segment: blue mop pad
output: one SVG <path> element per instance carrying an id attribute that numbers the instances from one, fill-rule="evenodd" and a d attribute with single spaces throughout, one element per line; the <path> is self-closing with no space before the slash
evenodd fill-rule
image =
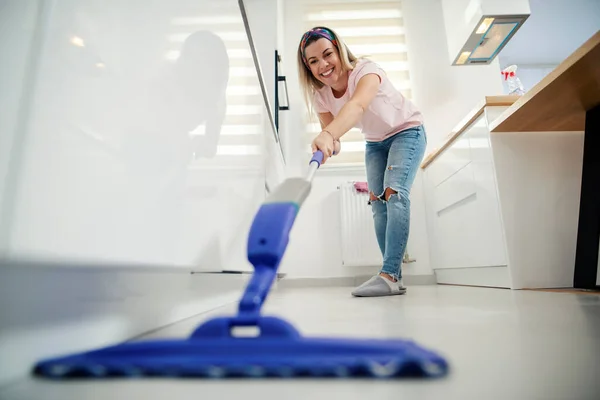
<path id="1" fill-rule="evenodd" d="M 301 205 L 310 193 L 312 178 L 322 162 L 323 154 L 317 151 L 311 160 L 308 177 L 288 179 L 262 204 L 253 222 L 248 241 L 248 259 L 256 269 L 241 299 L 237 316 L 215 318 L 202 323 L 188 339 L 156 340 L 130 342 L 78 354 L 41 361 L 34 366 L 33 373 L 38 376 L 51 379 L 133 377 L 254 378 L 276 377 L 280 378 L 307 377 L 345 378 L 352 377 L 383 378 L 416 377 L 442 377 L 448 373 L 449 365 L 443 357 L 411 341 L 396 339 L 313 338 L 301 336 L 291 324 L 280 318 L 261 316 L 260 311 L 272 285 L 289 240 L 289 234 Z M 240 329 L 252 329 L 253 335 L 235 333 Z"/>

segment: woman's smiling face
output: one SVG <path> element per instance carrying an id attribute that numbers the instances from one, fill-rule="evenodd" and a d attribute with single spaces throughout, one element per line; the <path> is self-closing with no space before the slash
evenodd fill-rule
<path id="1" fill-rule="evenodd" d="M 310 70 L 314 77 L 325 85 L 332 87 L 336 87 L 343 86 L 341 79 L 342 77 L 342 66 L 339 56 L 338 49 L 334 46 L 332 42 L 325 38 L 321 38 L 305 47 L 305 57 Z"/>

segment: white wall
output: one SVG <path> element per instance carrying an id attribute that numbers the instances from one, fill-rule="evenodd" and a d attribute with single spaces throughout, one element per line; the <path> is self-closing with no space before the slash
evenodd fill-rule
<path id="1" fill-rule="evenodd" d="M 338 185 L 350 181 L 365 181 L 365 174 L 362 170 L 337 172 L 324 170 L 316 172 L 319 176 L 314 179 L 312 191 L 299 213 L 291 235 L 288 250 L 281 266 L 281 272 L 286 273 L 289 278 L 305 278 L 348 277 L 368 275 L 377 272 L 379 268 L 365 267 L 350 267 L 342 265 L 340 226 L 341 222 Z M 415 258 L 416 262 L 403 265 L 403 275 L 431 275 L 432 271 L 429 264 L 429 251 L 425 220 L 422 182 L 419 174 L 411 193 L 411 225 L 407 251 L 411 259 Z"/>
<path id="2" fill-rule="evenodd" d="M 481 7 L 476 4 L 481 2 L 466 0 L 442 0 L 443 15 L 446 29 L 446 33 L 445 37 L 447 45 L 447 51 L 448 61 L 452 62 L 464 44 L 467 38 L 471 32 L 476 22 L 482 14 Z M 414 0 L 408 0 L 403 3 L 405 11 L 409 2 L 414 2 Z M 466 15 L 472 16 L 466 20 Z"/>
<path id="3" fill-rule="evenodd" d="M 488 15 L 499 15 L 522 14 L 527 14 L 531 12 L 530 7 L 529 0 L 473 0 L 473 2 L 480 2 L 483 14 Z"/>
<path id="4" fill-rule="evenodd" d="M 377 269 L 361 267 L 344 267 L 342 263 L 340 233 L 340 219 L 337 186 L 343 182 L 365 180 L 365 171 L 360 167 L 356 169 L 326 170 L 317 171 L 311 193 L 298 216 L 281 269 L 289 278 L 300 277 L 350 277 L 375 273 Z M 308 161 L 305 157 L 303 128 L 304 124 L 305 105 L 300 93 L 297 72 L 296 54 L 298 43 L 304 31 L 300 18 L 302 7 L 300 2 L 285 2 L 284 11 L 285 21 L 283 35 L 285 47 L 282 52 L 284 68 L 282 72 L 287 76 L 291 110 L 283 113 L 285 135 L 283 139 L 286 151 L 288 174 L 301 177 L 305 172 Z M 404 264 L 403 269 L 405 275 L 431 275 L 432 271 L 429 264 L 429 253 L 426 229 L 421 174 L 416 179 L 411 196 L 411 230 L 407 250 L 414 263 Z"/>
<path id="5" fill-rule="evenodd" d="M 498 56 L 501 68 L 514 64 L 518 66 L 517 75 L 522 82 L 525 90 L 529 90 L 534 86 L 597 31 L 600 29 L 600 1 L 594 0 L 529 0 L 531 9 L 531 15 L 520 30 L 515 35 Z M 508 89 L 505 84 L 504 92 L 508 94 Z"/>
<path id="6" fill-rule="evenodd" d="M 342 181 L 365 181 L 365 174 L 361 171 L 334 174 L 320 170 L 314 180 L 311 192 L 302 207 L 298 215 L 291 234 L 287 252 L 281 265 L 281 272 L 286 273 L 288 278 L 345 277 L 375 273 L 377 269 L 369 268 L 350 268 L 342 266 L 339 202 L 339 195 L 337 187 Z"/>
<path id="7" fill-rule="evenodd" d="M 600 1 L 596 0 L 529 0 L 532 14 L 502 51 L 499 56 L 502 67 L 512 64 L 525 65 L 557 65 L 600 29 Z"/>
<path id="8" fill-rule="evenodd" d="M 530 10 L 529 4 L 529 0 L 442 0 L 448 47 L 449 54 L 448 55 L 451 62 L 457 57 L 462 47 L 471 33 L 476 27 L 483 15 L 500 15 L 523 14 L 529 14 Z"/>
<path id="9" fill-rule="evenodd" d="M 435 0 L 404 0 L 403 5 L 403 13 L 405 21 L 413 96 L 417 105 L 424 113 L 429 140 L 428 145 L 428 152 L 437 147 L 447 136 L 455 125 L 486 96 L 502 94 L 502 85 L 499 65 L 497 60 L 486 66 L 470 66 L 452 67 L 447 57 L 448 51 L 445 30 L 452 31 L 454 27 L 445 25 L 442 2 Z"/>
<path id="10" fill-rule="evenodd" d="M 404 0 L 402 9 L 406 30 L 413 99 L 425 116 L 429 151 L 436 147 L 450 132 L 453 128 L 484 96 L 502 94 L 502 85 L 498 60 L 487 66 L 451 67 L 448 58 L 448 48 L 442 3 L 438 0 Z M 324 276 L 354 276 L 365 271 L 341 267 L 339 224 L 336 207 L 337 185 L 343 181 L 359 179 L 364 180 L 364 172 L 338 173 L 318 171 L 313 191 L 298 219 L 282 269 L 291 276 L 311 277 Z M 301 159 L 303 140 L 299 127 L 303 126 L 304 105 L 298 87 L 295 56 L 299 39 L 304 31 L 298 17 L 301 9 L 298 2 L 285 3 L 285 39 L 286 45 L 284 55 L 289 82 L 291 111 L 287 113 L 286 154 L 290 163 L 288 167 L 292 174 L 301 175 L 307 160 Z M 428 275 L 432 273 L 430 262 L 421 173 L 415 181 L 412 194 L 411 231 L 408 248 L 411 258 L 417 259 L 417 263 L 404 265 L 406 274 Z M 322 215 L 330 216 L 326 221 Z"/>

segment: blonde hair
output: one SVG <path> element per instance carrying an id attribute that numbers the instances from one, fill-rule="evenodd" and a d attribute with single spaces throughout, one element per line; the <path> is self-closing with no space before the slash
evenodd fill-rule
<path id="1" fill-rule="evenodd" d="M 303 51 L 302 40 L 298 46 L 297 58 L 299 81 L 304 99 L 309 112 L 309 117 L 312 119 L 318 115 L 315 111 L 314 98 L 315 92 L 325 85 L 314 77 L 308 66 L 305 64 Z M 329 28 L 319 26 L 311 29 L 326 29 L 330 31 L 337 44 L 337 48 L 343 71 L 350 71 L 354 69 L 357 63 L 360 58 L 355 56 L 350 50 L 340 36 L 333 30 Z M 304 48 L 311 44 L 322 37 L 313 37 L 308 40 L 304 46 Z"/>

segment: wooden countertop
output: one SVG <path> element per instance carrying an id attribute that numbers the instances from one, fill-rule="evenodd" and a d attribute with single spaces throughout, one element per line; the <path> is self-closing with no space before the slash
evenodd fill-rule
<path id="1" fill-rule="evenodd" d="M 600 30 L 569 56 L 541 81 L 524 95 L 494 121 L 490 125 L 490 132 L 575 131 L 585 131 L 585 115 L 586 111 L 600 104 Z"/>
<path id="2" fill-rule="evenodd" d="M 424 169 L 447 148 L 484 112 L 485 107 L 490 106 L 510 106 L 518 100 L 520 96 L 487 96 L 473 108 L 462 121 L 460 121 L 447 137 L 443 144 L 434 150 L 428 155 L 425 158 L 420 167 Z"/>

